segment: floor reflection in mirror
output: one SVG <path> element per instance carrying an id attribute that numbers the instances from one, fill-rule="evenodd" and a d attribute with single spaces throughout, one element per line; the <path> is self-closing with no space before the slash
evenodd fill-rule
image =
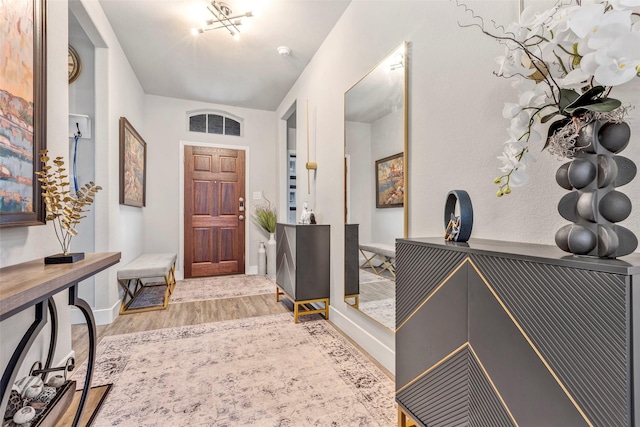
<path id="1" fill-rule="evenodd" d="M 389 272 L 385 271 L 380 274 L 375 274 L 371 268 L 365 267 L 360 267 L 359 274 L 360 290 L 358 307 L 360 311 L 391 330 L 395 330 L 395 281 L 393 277 Z"/>

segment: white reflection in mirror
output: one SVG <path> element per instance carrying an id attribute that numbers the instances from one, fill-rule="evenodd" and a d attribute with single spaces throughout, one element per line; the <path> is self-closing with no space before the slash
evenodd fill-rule
<path id="1" fill-rule="evenodd" d="M 345 301 L 352 306 L 391 330 L 395 330 L 395 291 L 394 258 L 388 256 L 389 247 L 392 252 L 397 238 L 406 237 L 405 219 L 406 197 L 405 193 L 406 165 L 406 120 L 405 101 L 406 79 L 406 45 L 404 42 L 350 89 L 345 93 L 345 129 L 346 205 L 345 220 L 351 230 L 345 238 Z M 363 249 L 363 246 L 386 247 L 387 255 L 383 255 Z"/>

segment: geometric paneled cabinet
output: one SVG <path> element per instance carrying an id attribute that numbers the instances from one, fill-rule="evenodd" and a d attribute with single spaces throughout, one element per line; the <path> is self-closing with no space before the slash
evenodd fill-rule
<path id="1" fill-rule="evenodd" d="M 329 312 L 330 282 L 330 225 L 310 225 L 285 224 L 277 223 L 276 228 L 276 278 L 277 290 L 276 299 L 282 294 L 294 303 L 294 319 L 297 324 L 299 315 L 322 313 L 328 320 Z"/>
<path id="2" fill-rule="evenodd" d="M 396 243 L 396 398 L 399 405 L 401 426 L 407 416 L 421 426 L 524 427 L 574 427 L 581 426 L 618 427 L 635 425 L 634 412 L 639 415 L 638 397 L 634 397 L 634 385 L 640 384 L 638 369 L 634 375 L 633 365 L 640 367 L 639 353 L 634 344 L 640 341 L 640 254 L 634 254 L 614 260 L 569 256 L 555 247 L 471 239 L 468 244 L 447 242 L 440 238 L 398 239 Z"/>

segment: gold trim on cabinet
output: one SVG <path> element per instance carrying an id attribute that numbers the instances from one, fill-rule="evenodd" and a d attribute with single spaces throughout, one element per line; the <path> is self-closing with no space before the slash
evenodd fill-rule
<path id="1" fill-rule="evenodd" d="M 465 342 L 459 347 L 453 351 L 436 363 L 420 374 L 396 391 L 396 395 L 401 392 L 409 386 L 433 370 L 452 357 L 460 351 L 465 347 L 469 345 L 469 342 Z"/>
<path id="2" fill-rule="evenodd" d="M 444 279 L 440 285 L 438 285 L 436 289 L 429 294 L 426 298 L 401 324 L 397 326 L 396 331 L 400 330 L 428 301 L 450 280 L 452 276 L 458 272 L 458 270 L 462 268 L 466 262 L 470 260 L 468 256 Z"/>
<path id="3" fill-rule="evenodd" d="M 480 359 L 473 348 L 471 344 L 469 344 L 469 349 L 478 363 L 485 376 L 505 409 L 509 415 L 509 416 L 516 427 L 520 427 L 510 410 L 499 391 L 495 385 L 492 379 L 486 370 Z"/>
<path id="4" fill-rule="evenodd" d="M 529 344 L 544 365 L 563 391 L 583 418 L 589 427 L 593 427 L 593 423 L 589 420 L 584 412 L 570 393 L 566 387 L 534 344 L 533 342 L 497 294 L 472 260 L 468 259 L 469 263 L 474 269 L 495 298 Z"/>
<path id="5" fill-rule="evenodd" d="M 458 353 L 466 347 L 470 350 L 473 356 L 480 366 L 483 373 L 490 384 L 507 413 L 516 427 L 520 427 L 494 383 L 475 351 L 469 342 L 466 342 L 432 366 L 420 374 L 395 392 L 397 394 L 442 364 Z"/>

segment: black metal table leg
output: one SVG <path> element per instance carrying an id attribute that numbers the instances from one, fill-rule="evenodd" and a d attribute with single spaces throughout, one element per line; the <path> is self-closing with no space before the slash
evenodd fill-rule
<path id="1" fill-rule="evenodd" d="M 58 319 L 56 306 L 53 297 L 49 297 L 47 301 L 48 301 L 48 308 L 50 315 L 51 330 L 50 333 L 50 340 L 48 353 L 45 365 L 44 366 L 45 369 L 49 369 L 53 363 L 53 359 L 56 347 L 58 326 Z M 43 381 L 46 376 L 46 372 L 42 376 Z"/>
<path id="2" fill-rule="evenodd" d="M 89 349 L 88 354 L 86 375 L 82 392 L 78 408 L 72 426 L 74 427 L 78 426 L 84 409 L 91 383 L 93 372 L 95 357 L 95 352 L 97 345 L 97 337 L 95 320 L 91 309 L 87 302 L 78 297 L 78 283 L 76 283 L 69 288 L 69 304 L 77 307 L 83 314 L 86 321 L 89 337 Z"/>
<path id="3" fill-rule="evenodd" d="M 44 308 L 44 300 L 35 305 L 35 320 L 26 332 L 12 355 L 6 368 L 2 376 L 0 387 L 0 413 L 4 414 L 9 397 L 11 388 L 15 381 L 19 368 L 24 360 L 29 349 L 47 321 L 47 317 Z"/>

